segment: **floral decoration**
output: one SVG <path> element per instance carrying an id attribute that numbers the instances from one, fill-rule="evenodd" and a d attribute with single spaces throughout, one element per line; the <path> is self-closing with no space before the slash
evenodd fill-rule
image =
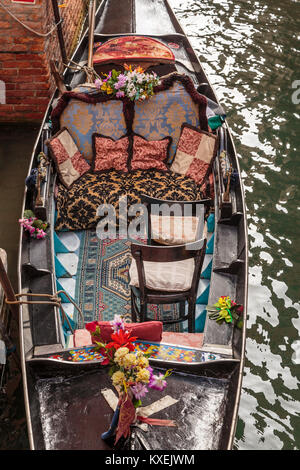
<path id="1" fill-rule="evenodd" d="M 23 215 L 23 218 L 18 220 L 22 228 L 29 233 L 32 238 L 41 239 L 43 239 L 47 236 L 46 231 L 48 227 L 48 223 L 43 221 L 42 220 L 37 218 L 31 210 L 26 210 Z"/>
<path id="2" fill-rule="evenodd" d="M 119 394 L 119 402 L 118 406 L 120 410 L 119 420 L 116 435 L 116 443 L 121 436 L 127 437 L 129 434 L 129 428 L 136 418 L 136 414 L 135 409 L 141 406 L 141 400 L 148 393 L 149 389 L 153 389 L 162 391 L 166 388 L 167 384 L 166 378 L 171 374 L 171 369 L 164 373 L 154 374 L 153 370 L 149 364 L 148 357 L 152 354 L 140 350 L 135 347 L 134 343 L 137 337 L 130 336 L 129 332 L 125 330 L 124 318 L 116 314 L 114 320 L 110 323 L 113 329 L 110 342 L 106 344 L 96 340 L 96 348 L 106 358 L 102 361 L 102 365 L 110 365 L 109 374 L 113 383 Z M 94 338 L 101 337 L 100 327 L 87 324 L 86 327 Z"/>
<path id="3" fill-rule="evenodd" d="M 139 66 L 135 68 L 124 64 L 125 72 L 118 71 L 114 69 L 107 74 L 103 74 L 104 79 L 98 78 L 95 81 L 96 87 L 105 93 L 119 98 L 127 97 L 132 101 L 143 100 L 147 99 L 154 94 L 153 88 L 160 83 L 159 79 L 156 73 L 146 73 L 143 68 Z"/>
<path id="4" fill-rule="evenodd" d="M 224 321 L 227 323 L 234 323 L 238 328 L 242 328 L 243 322 L 241 318 L 243 311 L 243 306 L 234 302 L 229 296 L 221 296 L 218 301 L 218 302 L 211 306 L 209 304 L 206 308 L 210 318 L 214 320 L 218 323 L 223 323 Z"/>

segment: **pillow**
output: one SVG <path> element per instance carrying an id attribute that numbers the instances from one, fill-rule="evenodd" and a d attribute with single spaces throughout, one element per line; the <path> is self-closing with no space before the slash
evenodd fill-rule
<path id="1" fill-rule="evenodd" d="M 132 155 L 130 165 L 131 170 L 146 169 L 155 169 L 165 171 L 169 170 L 166 164 L 169 154 L 169 149 L 172 141 L 172 137 L 166 137 L 160 140 L 154 141 L 150 141 L 134 133 L 133 140 Z"/>
<path id="2" fill-rule="evenodd" d="M 177 292 L 185 291 L 191 288 L 195 265 L 194 258 L 189 258 L 184 260 L 168 262 L 161 262 L 143 261 L 147 288 L 160 291 Z M 139 288 L 139 281 L 136 260 L 133 258 L 129 269 L 130 285 Z"/>
<path id="3" fill-rule="evenodd" d="M 162 338 L 162 322 L 158 321 L 146 321 L 148 322 L 136 323 L 125 323 L 125 331 L 129 331 L 131 336 L 137 337 L 137 339 L 147 341 L 160 342 Z M 94 321 L 89 323 L 84 326 L 90 333 L 95 331 L 96 327 L 99 326 L 100 328 L 100 337 L 92 336 L 92 342 L 94 343 L 97 341 L 110 342 L 113 331 L 111 324 L 107 321 Z"/>
<path id="4" fill-rule="evenodd" d="M 178 216 L 164 216 L 153 214 L 151 214 L 151 236 L 154 241 L 160 243 L 160 244 L 171 245 L 183 244 L 193 242 L 196 240 L 199 221 L 199 217 L 187 216 L 182 217 Z"/>
<path id="5" fill-rule="evenodd" d="M 50 152 L 55 164 L 60 180 L 67 189 L 71 188 L 72 184 L 88 171 L 90 170 L 90 166 L 86 161 L 78 149 L 78 148 L 70 134 L 67 128 L 63 128 L 52 137 L 52 138 L 48 140 L 47 145 L 49 146 Z"/>
<path id="6" fill-rule="evenodd" d="M 93 161 L 92 166 L 94 174 L 95 173 L 105 170 L 113 169 L 124 172 L 128 172 L 127 162 L 128 160 L 128 156 L 129 138 L 125 136 L 117 140 L 100 134 L 95 133 L 92 135 L 93 141 Z"/>
<path id="7" fill-rule="evenodd" d="M 176 151 L 175 157 L 170 169 L 174 172 L 187 176 L 193 179 L 197 184 L 201 185 L 206 178 L 211 168 L 212 162 L 216 154 L 218 140 L 216 135 L 203 131 L 198 128 L 184 122 L 181 127 L 181 132 Z"/>

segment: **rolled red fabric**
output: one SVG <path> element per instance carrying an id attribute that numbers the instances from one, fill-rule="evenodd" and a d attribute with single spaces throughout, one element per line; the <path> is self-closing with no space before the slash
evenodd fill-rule
<path id="1" fill-rule="evenodd" d="M 147 321 L 149 322 L 137 323 L 125 323 L 125 330 L 130 332 L 131 336 L 136 336 L 140 340 L 152 342 L 160 342 L 162 338 L 162 330 L 163 324 L 159 321 Z M 109 322 L 103 321 L 95 321 L 86 324 L 85 328 L 91 333 L 95 331 L 97 326 L 99 327 L 101 332 L 99 337 L 91 335 L 92 341 L 93 343 L 100 342 L 107 342 L 111 341 L 111 334 L 113 333 L 113 329 Z"/>

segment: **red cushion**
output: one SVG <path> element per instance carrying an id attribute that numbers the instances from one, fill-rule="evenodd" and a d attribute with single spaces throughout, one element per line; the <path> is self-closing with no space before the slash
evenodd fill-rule
<path id="1" fill-rule="evenodd" d="M 126 135 L 117 140 L 100 134 L 94 133 L 92 137 L 93 141 L 93 164 L 92 162 L 93 172 L 96 173 L 113 169 L 123 172 L 128 172 L 127 164 L 128 156 L 129 139 Z"/>
<path id="2" fill-rule="evenodd" d="M 140 340 L 150 341 L 156 342 L 160 342 L 162 338 L 162 329 L 163 325 L 162 322 L 156 321 L 148 321 L 150 322 L 136 323 L 125 323 L 125 329 L 131 333 L 131 336 L 136 336 Z M 101 337 L 91 336 L 93 344 L 97 341 L 109 342 L 111 339 L 111 335 L 113 332 L 110 322 L 102 321 L 96 321 L 85 324 L 85 328 L 91 332 L 95 331 L 96 327 L 98 326 L 100 327 Z"/>
<path id="3" fill-rule="evenodd" d="M 169 153 L 169 148 L 172 142 L 172 138 L 168 136 L 160 140 L 154 141 L 149 141 L 143 137 L 135 134 L 133 138 L 133 142 L 132 157 L 130 161 L 130 166 L 131 170 L 136 170 L 140 169 L 144 170 L 149 169 L 155 169 L 163 171 L 167 171 L 168 169 L 166 162 L 168 161 Z"/>

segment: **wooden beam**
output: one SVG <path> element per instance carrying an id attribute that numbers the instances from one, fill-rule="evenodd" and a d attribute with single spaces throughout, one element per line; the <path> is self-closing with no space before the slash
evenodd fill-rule
<path id="1" fill-rule="evenodd" d="M 57 0 L 52 0 L 52 4 L 55 20 L 56 25 L 57 23 L 57 32 L 60 48 L 63 63 L 66 64 L 68 60 L 66 52 L 65 43 L 64 39 L 63 34 L 61 19 L 59 10 Z"/>

